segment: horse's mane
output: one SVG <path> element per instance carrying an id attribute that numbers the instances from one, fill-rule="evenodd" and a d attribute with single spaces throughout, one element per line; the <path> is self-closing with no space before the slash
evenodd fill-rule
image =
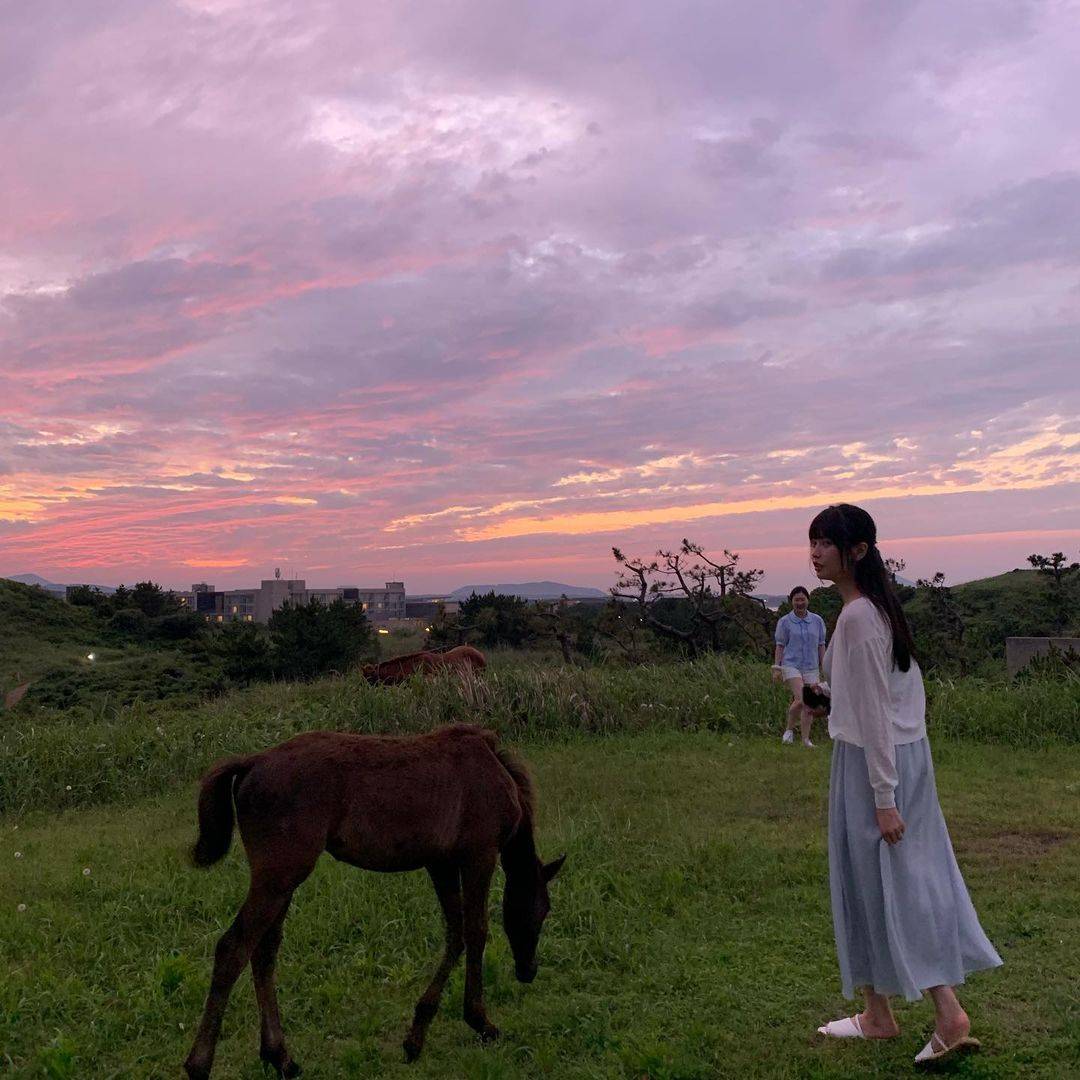
<path id="1" fill-rule="evenodd" d="M 530 825 L 535 820 L 536 802 L 535 787 L 530 773 L 525 763 L 507 748 L 496 746 L 494 751 L 498 759 L 514 781 L 519 793 L 525 817 Z"/>

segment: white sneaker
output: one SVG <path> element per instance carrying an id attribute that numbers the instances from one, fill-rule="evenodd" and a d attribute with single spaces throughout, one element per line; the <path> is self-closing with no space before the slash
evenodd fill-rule
<path id="1" fill-rule="evenodd" d="M 794 733 L 793 729 L 787 729 L 782 736 L 782 742 L 785 744 L 793 744 L 794 740 Z"/>
<path id="2" fill-rule="evenodd" d="M 811 740 L 807 739 L 802 741 L 802 745 L 807 748 L 815 748 L 815 744 Z"/>

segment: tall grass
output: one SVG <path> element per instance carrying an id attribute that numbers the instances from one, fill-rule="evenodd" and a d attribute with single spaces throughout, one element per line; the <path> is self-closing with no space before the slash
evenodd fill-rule
<path id="1" fill-rule="evenodd" d="M 626 668 L 609 666 L 568 667 L 545 657 L 526 658 L 499 655 L 481 678 L 464 682 L 450 675 L 397 687 L 372 687 L 355 675 L 308 684 L 261 685 L 202 705 L 182 707 L 168 701 L 112 707 L 107 700 L 90 713 L 20 709 L 0 718 L 0 814 L 127 801 L 194 780 L 217 756 L 258 750 L 299 732 L 319 728 L 364 732 L 416 732 L 451 722 L 479 722 L 513 738 L 545 741 L 648 730 L 723 731 L 746 735 L 776 734 L 782 722 L 787 691 L 771 682 L 765 665 L 735 658 L 709 657 L 695 662 Z M 1080 741 L 1080 680 L 1035 678 L 1013 685 L 970 679 L 927 682 L 931 734 L 1027 746 Z"/>

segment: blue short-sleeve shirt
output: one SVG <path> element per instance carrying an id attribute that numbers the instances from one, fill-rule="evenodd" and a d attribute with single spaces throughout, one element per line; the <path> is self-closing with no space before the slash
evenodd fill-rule
<path id="1" fill-rule="evenodd" d="M 792 611 L 785 615 L 778 621 L 775 633 L 775 642 L 783 647 L 782 666 L 795 668 L 801 671 L 812 671 L 818 669 L 818 646 L 826 643 L 826 629 L 822 617 L 810 611 L 801 619 Z"/>

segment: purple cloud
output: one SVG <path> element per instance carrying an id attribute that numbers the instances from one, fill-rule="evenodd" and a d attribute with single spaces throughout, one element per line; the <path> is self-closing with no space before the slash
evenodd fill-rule
<path id="1" fill-rule="evenodd" d="M 1077 499 L 1080 149 L 1070 111 L 1080 89 L 1076 28 L 1064 7 L 1024 2 L 787 5 L 498 3 L 483 0 L 365 6 L 222 0 L 64 5 L 47 1 L 11 15 L 0 50 L 0 184 L 8 211 L 0 228 L 0 571 L 106 567 L 116 578 L 152 572 L 174 582 L 208 551 L 238 581 L 279 561 L 323 567 L 330 578 L 410 572 L 417 586 L 455 585 L 466 569 L 561 567 L 566 581 L 594 578 L 612 534 L 650 549 L 682 533 L 763 552 L 772 574 L 791 574 L 807 502 L 864 497 L 898 538 L 1010 533 L 985 507 L 1006 506 L 1031 528 L 1061 529 Z M 972 544 L 987 572 L 1012 555 L 1016 539 Z"/>

